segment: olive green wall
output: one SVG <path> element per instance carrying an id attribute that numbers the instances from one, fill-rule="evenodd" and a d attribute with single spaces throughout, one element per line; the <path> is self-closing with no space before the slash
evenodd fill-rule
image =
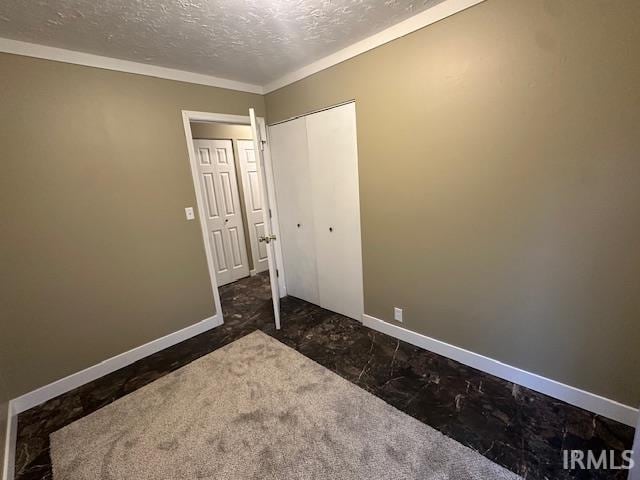
<path id="1" fill-rule="evenodd" d="M 5 54 L 0 54 L 0 137 L 2 171 L 0 175 L 1 263 L 0 365 L 8 387 L 0 402 L 19 395 L 214 315 L 214 305 L 199 222 L 185 220 L 184 208 L 196 204 L 181 115 L 181 109 L 246 115 L 250 106 L 264 115 L 263 96 Z"/>
<path id="2" fill-rule="evenodd" d="M 638 58 L 640 3 L 630 0 L 491 0 L 266 96 L 270 122 L 353 98 L 357 101 L 366 313 L 390 321 L 393 305 L 405 308 L 405 327 L 543 375 L 636 406 L 640 400 L 640 384 L 636 383 L 640 338 L 640 249 L 640 161 L 640 62 Z M 183 207 L 196 205 L 179 110 L 185 109 L 245 115 L 250 106 L 265 114 L 262 96 L 4 54 L 0 54 L 1 241 L 0 374 L 7 378 L 1 402 L 213 315 L 214 309 L 198 221 L 185 221 Z"/>
<path id="3" fill-rule="evenodd" d="M 247 125 L 237 125 L 214 123 L 191 122 L 192 134 L 193 138 L 204 139 L 232 139 L 251 140 L 252 138 L 251 127 Z"/>
<path id="4" fill-rule="evenodd" d="M 252 271 L 254 267 L 251 251 L 250 236 L 246 211 L 246 206 L 244 198 L 244 186 L 241 179 L 240 172 L 239 153 L 237 144 L 237 140 L 251 140 L 252 136 L 251 127 L 247 125 L 234 125 L 230 124 L 191 122 L 192 137 L 195 139 L 227 139 L 232 141 L 232 145 L 234 156 L 234 162 L 236 170 L 243 223 L 243 228 L 248 259 L 249 267 Z"/>
<path id="5" fill-rule="evenodd" d="M 404 307 L 404 327 L 542 375 L 632 405 L 640 404 L 640 382 L 636 381 L 640 356 L 640 214 L 640 58 L 638 54 L 640 3 L 634 0 L 491 0 L 265 96 L 269 123 L 353 98 L 357 108 L 365 301 L 365 313 L 391 322 L 393 306 Z"/>

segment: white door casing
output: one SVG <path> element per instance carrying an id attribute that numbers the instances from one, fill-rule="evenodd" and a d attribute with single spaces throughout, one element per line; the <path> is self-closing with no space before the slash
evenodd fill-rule
<path id="1" fill-rule="evenodd" d="M 191 122 L 213 122 L 238 125 L 252 125 L 252 120 L 249 115 L 238 115 L 182 110 L 182 121 L 194 189 L 197 203 L 198 219 L 203 242 L 211 286 L 216 315 L 224 324 L 224 319 L 217 279 L 215 272 L 214 255 L 209 239 L 204 196 L 201 186 L 197 155 L 194 146 Z M 268 187 L 268 209 L 272 218 L 272 227 L 276 235 L 279 235 L 278 221 L 279 217 L 274 193 L 275 189 L 268 144 L 266 144 L 263 158 L 265 163 L 266 183 Z M 282 252 L 278 241 L 274 249 L 276 257 L 274 264 L 270 264 L 270 271 L 279 269 L 280 273 L 275 291 L 280 296 L 286 296 L 286 286 L 284 282 L 284 269 L 282 261 Z M 254 117 L 253 122 L 260 126 L 261 132 L 266 132 L 264 117 Z"/>
<path id="2" fill-rule="evenodd" d="M 317 275 L 315 245 L 315 233 L 308 154 L 306 122 L 303 117 L 269 127 L 271 144 L 271 150 L 280 220 L 281 244 L 286 275 L 287 294 L 315 304 L 320 304 Z"/>
<path id="3" fill-rule="evenodd" d="M 364 312 L 362 266 L 357 139 L 355 103 L 350 103 L 306 116 L 308 151 L 316 235 L 316 252 L 320 306 L 360 321 Z"/>
<path id="4" fill-rule="evenodd" d="M 272 222 L 271 212 L 263 209 L 264 229 L 264 236 L 260 239 L 266 246 L 269 269 L 275 324 L 276 329 L 280 330 L 280 287 L 278 275 L 278 270 L 276 266 L 276 244 L 279 245 L 274 225 Z M 257 170 L 260 180 L 263 205 L 272 205 L 271 196 L 271 192 L 269 186 L 270 180 L 267 178 L 270 173 L 266 167 L 267 163 L 264 158 L 269 154 L 269 148 L 265 149 L 266 139 L 266 129 L 263 122 L 259 122 L 255 115 L 254 109 L 250 107 L 249 114 L 254 145 L 254 150 L 257 155 Z"/>
<path id="5" fill-rule="evenodd" d="M 243 224 L 232 144 L 230 140 L 199 140 L 193 140 L 197 160 L 199 179 L 204 202 L 208 237 L 213 255 L 217 285 L 221 286 L 249 275 L 248 259 L 244 234 Z"/>
<path id="6" fill-rule="evenodd" d="M 266 234 L 264 232 L 263 206 L 262 189 L 257 167 L 257 158 L 253 140 L 237 140 L 236 142 L 242 181 L 247 223 L 247 227 L 249 234 L 253 264 L 253 269 L 252 273 L 259 273 L 269 269 L 266 245 L 262 242 L 257 240 Z"/>

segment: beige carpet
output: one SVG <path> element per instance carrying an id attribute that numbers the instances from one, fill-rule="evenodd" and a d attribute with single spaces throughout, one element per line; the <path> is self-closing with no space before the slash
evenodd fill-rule
<path id="1" fill-rule="evenodd" d="M 52 434 L 51 446 L 54 480 L 87 480 L 296 479 L 395 479 L 464 480 L 521 479 L 514 474 L 396 409 L 265 334 L 254 332 Z"/>

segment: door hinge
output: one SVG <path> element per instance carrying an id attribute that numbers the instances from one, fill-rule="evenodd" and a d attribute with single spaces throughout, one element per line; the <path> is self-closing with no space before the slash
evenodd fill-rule
<path id="1" fill-rule="evenodd" d="M 279 277 L 279 271 L 280 270 L 276 269 L 276 276 Z"/>
<path id="2" fill-rule="evenodd" d="M 268 209 L 269 214 L 269 218 L 272 218 L 272 210 L 270 209 Z"/>
<path id="3" fill-rule="evenodd" d="M 260 147 L 263 152 L 264 150 L 265 144 L 267 143 L 266 140 L 260 140 Z"/>

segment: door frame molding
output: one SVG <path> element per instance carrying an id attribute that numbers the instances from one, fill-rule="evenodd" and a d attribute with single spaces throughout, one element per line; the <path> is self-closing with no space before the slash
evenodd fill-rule
<path id="1" fill-rule="evenodd" d="M 202 122 L 247 125 L 252 124 L 249 115 L 238 115 L 182 110 L 183 125 L 196 199 L 199 220 L 215 305 L 217 314 L 223 319 L 220 296 L 215 273 L 215 269 L 212 250 L 208 240 L 204 200 L 198 176 L 197 156 L 193 144 L 193 139 L 190 122 Z M 278 221 L 277 206 L 275 200 L 275 190 L 273 182 L 273 172 L 269 147 L 267 142 L 264 151 L 265 170 L 269 202 L 268 208 L 272 211 L 272 223 L 276 236 L 280 239 L 280 231 Z M 286 289 L 280 242 L 275 242 L 276 266 L 280 274 L 278 280 L 281 296 L 286 296 Z M 267 139 L 265 117 L 257 117 L 258 123 L 264 138 Z M 268 211 L 264 210 L 265 216 Z"/>

